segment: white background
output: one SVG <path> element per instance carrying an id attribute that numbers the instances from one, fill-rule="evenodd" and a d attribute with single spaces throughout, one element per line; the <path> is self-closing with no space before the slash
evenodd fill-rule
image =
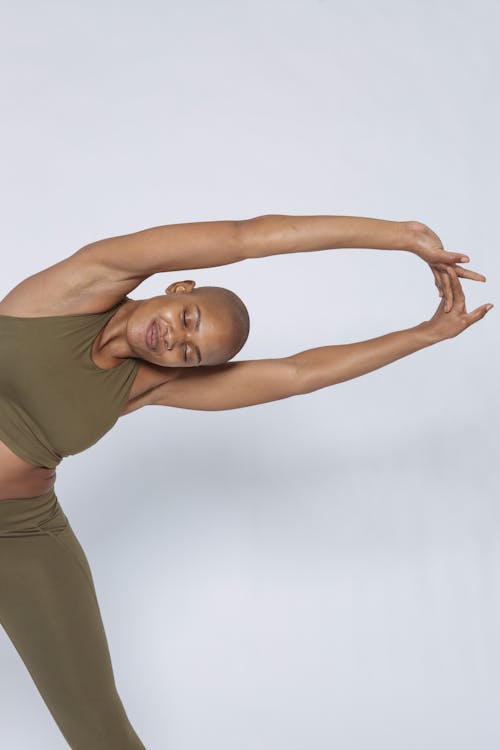
<path id="1" fill-rule="evenodd" d="M 446 249 L 470 254 L 469 267 L 486 275 L 487 283 L 464 281 L 468 309 L 493 301 L 493 311 L 462 334 L 350 382 L 284 401 L 220 413 L 150 407 L 124 417 L 95 447 L 62 462 L 55 491 L 87 554 L 93 573 L 120 693 L 132 723 L 148 750 L 495 750 L 500 746 L 500 609 L 499 496 L 498 215 L 499 176 L 498 39 L 500 13 L 497 1 L 365 1 L 139 2 L 2 2 L 0 14 L 2 297 L 23 278 L 58 261 L 92 240 L 168 223 L 245 218 L 266 213 L 354 215 L 425 222 L 439 234 Z M 416 325 L 432 316 L 440 300 L 429 267 L 410 252 L 339 249 L 246 261 L 229 266 L 154 276 L 130 295 L 137 300 L 162 293 L 170 281 L 186 278 L 232 288 L 248 303 L 251 335 L 236 360 L 288 355 L 314 346 L 355 342 Z M 4 631 L 0 633 L 1 742 L 8 750 L 61 750 L 67 746 Z"/>

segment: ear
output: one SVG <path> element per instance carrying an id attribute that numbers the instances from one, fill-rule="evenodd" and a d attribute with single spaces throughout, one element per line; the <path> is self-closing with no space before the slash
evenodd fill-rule
<path id="1" fill-rule="evenodd" d="M 185 280 L 187 281 L 172 282 L 165 290 L 166 293 L 188 293 L 192 291 L 196 284 L 195 280 Z"/>

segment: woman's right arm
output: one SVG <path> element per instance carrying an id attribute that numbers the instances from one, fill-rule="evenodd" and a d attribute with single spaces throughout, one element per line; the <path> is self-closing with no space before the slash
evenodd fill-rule
<path id="1" fill-rule="evenodd" d="M 147 403 L 199 410 L 224 410 L 245 407 L 308 393 L 358 377 L 440 341 L 454 337 L 471 325 L 483 318 L 489 308 L 489 304 L 483 304 L 470 313 L 466 312 L 464 294 L 457 275 L 453 269 L 448 269 L 453 292 L 453 306 L 449 312 L 444 313 L 444 296 L 431 319 L 413 327 L 363 341 L 350 344 L 317 347 L 284 358 L 237 361 L 211 367 L 179 368 L 170 380 L 154 388 L 147 396 Z"/>
<path id="2" fill-rule="evenodd" d="M 342 345 L 334 345 L 314 348 L 283 358 L 237 361 L 211 367 L 179 368 L 173 378 L 153 389 L 148 398 L 149 404 L 200 410 L 227 410 L 265 403 L 304 394 L 354 378 L 379 368 L 438 341 L 426 322 L 412 328 L 394 332 L 365 341 Z"/>
<path id="3" fill-rule="evenodd" d="M 327 346 L 311 349 L 295 355 L 302 392 L 307 393 L 361 376 L 391 363 L 439 341 L 428 323 L 424 322 L 414 327 L 393 332 L 367 340 L 350 344 Z"/>

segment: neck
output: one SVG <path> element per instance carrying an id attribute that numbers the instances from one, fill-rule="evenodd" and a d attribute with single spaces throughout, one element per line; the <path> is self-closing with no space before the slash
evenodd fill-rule
<path id="1" fill-rule="evenodd" d="M 109 362 L 135 356 L 131 348 L 126 335 L 128 322 L 131 315 L 141 301 L 135 300 L 130 300 L 121 305 L 120 307 L 109 320 L 104 328 L 96 339 L 94 349 L 95 353 L 103 359 Z"/>

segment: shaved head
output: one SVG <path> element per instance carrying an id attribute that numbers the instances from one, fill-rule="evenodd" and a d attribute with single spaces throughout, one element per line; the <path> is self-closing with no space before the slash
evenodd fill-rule
<path id="1" fill-rule="evenodd" d="M 191 367 L 224 364 L 237 354 L 246 342 L 249 332 L 249 315 L 245 305 L 237 294 L 226 288 L 218 286 L 208 286 L 196 287 L 195 280 L 173 281 L 165 290 L 164 294 L 134 303 L 134 308 L 127 321 L 127 340 L 133 355 L 158 365 L 169 367 Z"/>
<path id="2" fill-rule="evenodd" d="M 211 299 L 221 310 L 228 323 L 228 331 L 226 347 L 226 361 L 235 356 L 243 347 L 248 337 L 250 325 L 248 310 L 239 296 L 232 291 L 226 288 L 218 286 L 203 286 L 194 288 L 192 292 L 198 299 L 201 295 L 207 300 Z"/>

